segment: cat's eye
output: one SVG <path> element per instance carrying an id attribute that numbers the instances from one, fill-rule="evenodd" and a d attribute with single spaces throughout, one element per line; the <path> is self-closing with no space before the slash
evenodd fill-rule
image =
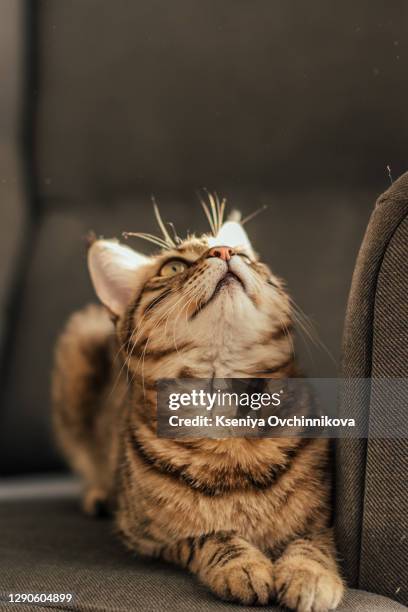
<path id="1" fill-rule="evenodd" d="M 163 265 L 159 272 L 160 276 L 169 277 L 176 275 L 186 270 L 188 266 L 186 262 L 179 260 L 174 259 L 167 262 Z"/>

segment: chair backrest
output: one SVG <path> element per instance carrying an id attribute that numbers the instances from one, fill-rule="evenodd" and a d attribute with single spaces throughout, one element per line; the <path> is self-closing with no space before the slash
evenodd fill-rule
<path id="1" fill-rule="evenodd" d="M 398 439 L 340 440 L 337 445 L 336 525 L 341 554 L 344 561 L 344 570 L 350 584 L 391 597 L 408 605 L 408 547 L 407 543 L 408 521 L 408 440 Z M 346 317 L 344 337 L 343 374 L 345 378 L 407 378 L 408 371 L 408 172 L 395 182 L 378 200 L 360 250 L 353 278 Z M 343 398 L 343 410 L 359 415 L 367 414 L 371 423 L 383 418 L 384 411 L 388 411 L 388 417 L 405 419 L 407 414 L 406 397 L 401 396 L 388 402 L 376 394 L 362 396 L 357 388 L 351 386 Z"/>
<path id="2" fill-rule="evenodd" d="M 404 168 L 408 121 L 405 102 L 408 90 L 402 47 L 407 34 L 407 4 L 402 0 L 393 1 L 392 11 L 380 0 L 342 2 L 335 12 L 325 0 L 291 4 L 284 0 L 257 0 L 249 5 L 247 0 L 206 1 L 122 0 L 119 11 L 107 0 L 89 0 L 66 2 L 37 2 L 39 80 L 37 130 L 38 189 L 42 198 L 54 206 L 75 199 L 108 202 L 133 195 L 168 192 L 190 194 L 201 186 L 242 192 L 269 192 L 315 190 L 327 186 L 370 186 L 376 193 L 383 189 L 387 162 L 397 176 Z"/>
<path id="3" fill-rule="evenodd" d="M 248 213 L 265 204 L 270 208 L 246 226 L 255 246 L 272 268 L 287 280 L 294 298 L 316 323 L 320 337 L 337 360 L 349 285 L 355 258 L 375 195 L 389 182 L 385 166 L 389 161 L 395 174 L 405 161 L 406 105 L 408 83 L 398 47 L 406 39 L 406 2 L 394 0 L 392 21 L 389 8 L 381 1 L 345 1 L 334 10 L 325 0 L 291 3 L 286 0 L 233 0 L 194 2 L 187 0 L 121 0 L 119 8 L 108 0 L 74 0 L 70 2 L 37 1 L 32 17 L 34 47 L 26 55 L 33 64 L 32 77 L 24 92 L 32 104 L 34 148 L 24 151 L 36 181 L 29 202 L 34 203 L 38 222 L 23 243 L 29 245 L 21 290 L 13 304 L 8 321 L 7 380 L 1 381 L 0 432 L 0 470 L 6 473 L 52 469 L 59 466 L 50 431 L 49 383 L 54 341 L 68 315 L 94 297 L 87 275 L 82 237 L 90 229 L 109 237 L 130 229 L 152 231 L 154 224 L 149 195 L 155 193 L 166 219 L 173 220 L 180 232 L 208 229 L 194 192 L 203 186 L 227 196 L 231 205 Z M 299 353 L 316 377 L 336 374 L 336 366 L 324 352 L 311 350 L 299 341 Z M 398 88 L 398 96 L 389 93 Z"/>

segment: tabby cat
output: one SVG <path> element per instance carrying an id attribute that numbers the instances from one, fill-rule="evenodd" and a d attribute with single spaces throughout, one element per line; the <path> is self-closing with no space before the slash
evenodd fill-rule
<path id="1" fill-rule="evenodd" d="M 58 440 L 69 463 L 82 477 L 84 484 L 83 508 L 91 516 L 108 507 L 114 512 L 116 529 L 128 547 L 142 555 L 165 559 L 189 570 L 222 599 L 248 605 L 275 602 L 300 612 L 336 609 L 345 589 L 337 567 L 330 518 L 330 487 L 327 440 L 298 438 L 161 439 L 156 436 L 156 380 L 163 378 L 260 377 L 295 377 L 291 302 L 282 283 L 257 257 L 238 217 L 222 222 L 224 204 L 210 197 L 211 208 L 204 206 L 213 233 L 184 239 L 171 236 L 155 209 L 164 238 L 140 235 L 159 244 L 160 252 L 147 257 L 114 240 L 94 240 L 88 251 L 89 269 L 96 293 L 104 306 L 91 305 L 73 315 L 58 341 L 53 379 L 54 420 Z"/>

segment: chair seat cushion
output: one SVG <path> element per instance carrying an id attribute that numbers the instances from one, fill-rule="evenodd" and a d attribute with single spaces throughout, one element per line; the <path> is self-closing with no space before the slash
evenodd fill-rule
<path id="1" fill-rule="evenodd" d="M 35 480 L 7 481 L 0 482 L 0 522 L 2 535 L 0 545 L 0 609 L 12 612 L 33 610 L 33 605 L 8 604 L 8 593 L 74 593 L 74 600 L 70 610 L 157 612 L 161 610 L 178 612 L 207 611 L 241 612 L 245 609 L 259 612 L 260 607 L 246 607 L 225 603 L 217 599 L 191 575 L 170 565 L 137 557 L 128 552 L 114 535 L 112 521 L 89 519 L 81 514 L 78 501 L 79 485 L 71 479 L 54 477 Z M 356 590 L 349 590 L 339 611 L 357 610 L 362 612 L 407 610 L 403 606 L 383 597 Z M 45 610 L 41 605 L 34 610 Z"/>

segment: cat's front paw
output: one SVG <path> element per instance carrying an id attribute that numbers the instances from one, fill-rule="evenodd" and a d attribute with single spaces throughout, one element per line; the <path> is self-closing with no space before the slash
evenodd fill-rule
<path id="1" fill-rule="evenodd" d="M 336 609 L 342 598 L 344 590 L 343 584 L 339 576 L 335 572 L 328 570 L 315 561 L 302 561 L 298 563 L 294 560 L 277 563 L 275 569 L 275 582 L 276 596 L 280 604 L 298 612 L 325 612 Z"/>
<path id="2" fill-rule="evenodd" d="M 232 560 L 223 567 L 215 568 L 213 572 L 208 576 L 206 581 L 208 585 L 219 597 L 227 601 L 231 601 L 246 605 L 264 605 L 268 603 L 273 595 L 273 565 L 269 560 L 260 554 L 251 559 L 250 557 L 239 558 Z"/>

